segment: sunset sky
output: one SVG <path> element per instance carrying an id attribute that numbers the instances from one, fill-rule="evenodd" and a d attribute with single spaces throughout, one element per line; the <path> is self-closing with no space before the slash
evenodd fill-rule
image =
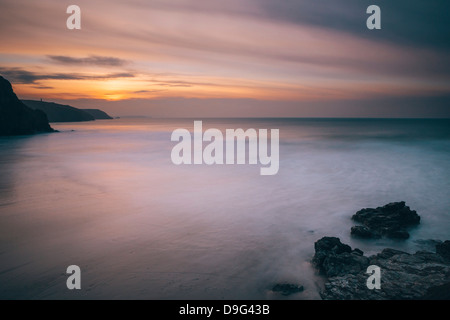
<path id="1" fill-rule="evenodd" d="M 332 0 L 142 0 L 120 1 L 116 0 L 74 1 L 41 0 L 37 1 L 0 0 L 0 74 L 12 82 L 16 94 L 23 99 L 42 99 L 82 107 L 98 107 L 116 116 L 133 115 L 166 116 L 316 116 L 323 117 L 346 116 L 403 117 L 450 117 L 450 40 L 449 1 L 398 0 L 394 1 Z M 382 30 L 366 29 L 366 8 L 372 4 L 380 5 L 382 14 Z M 81 30 L 67 30 L 66 25 L 66 7 L 76 3 L 81 9 Z"/>

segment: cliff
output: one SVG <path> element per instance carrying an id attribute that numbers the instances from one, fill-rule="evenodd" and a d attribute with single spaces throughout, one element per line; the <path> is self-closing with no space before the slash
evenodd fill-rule
<path id="1" fill-rule="evenodd" d="M 50 127 L 49 122 L 45 113 L 39 110 L 33 110 L 26 106 L 18 99 L 11 86 L 10 82 L 1 76 L 0 77 L 0 136 L 19 135 L 23 135 L 47 132 L 54 132 L 54 130 Z"/>
<path id="2" fill-rule="evenodd" d="M 95 120 L 94 116 L 84 110 L 78 109 L 68 105 L 64 105 L 51 102 L 38 101 L 34 100 L 21 100 L 24 104 L 33 109 L 38 110 L 44 111 L 50 122 L 70 122 L 91 121 Z"/>
<path id="3" fill-rule="evenodd" d="M 113 118 L 103 111 L 98 109 L 80 109 L 83 111 L 88 113 L 93 116 L 96 120 L 107 119 L 113 119 Z"/>

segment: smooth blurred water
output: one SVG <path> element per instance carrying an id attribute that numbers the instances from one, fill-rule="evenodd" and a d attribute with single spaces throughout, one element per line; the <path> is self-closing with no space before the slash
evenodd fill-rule
<path id="1" fill-rule="evenodd" d="M 203 128 L 280 129 L 280 170 L 276 176 L 259 175 L 260 165 L 173 165 L 169 154 L 175 143 L 170 141 L 171 132 L 177 128 L 193 129 L 193 119 L 121 119 L 81 123 L 52 124 L 61 132 L 27 137 L 0 138 L 0 299 L 118 299 L 287 299 L 271 292 L 273 285 L 280 282 L 304 284 L 305 291 L 287 298 L 292 299 L 319 299 L 318 290 L 324 281 L 315 274 L 309 262 L 314 252 L 314 242 L 324 236 L 336 236 L 371 255 L 388 246 L 411 252 L 431 248 L 422 239 L 450 239 L 450 120 L 445 120 L 203 119 Z M 422 217 L 421 225 L 411 231 L 411 238 L 406 241 L 351 239 L 352 214 L 364 207 L 376 207 L 402 199 Z M 69 291 L 66 287 L 66 267 L 73 264 L 80 266 L 82 271 L 82 291 Z"/>

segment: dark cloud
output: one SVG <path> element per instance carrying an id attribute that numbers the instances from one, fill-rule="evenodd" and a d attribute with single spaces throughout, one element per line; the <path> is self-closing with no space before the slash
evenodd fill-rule
<path id="1" fill-rule="evenodd" d="M 54 89 L 54 87 L 50 86 L 36 85 L 37 86 L 33 86 L 33 88 L 40 89 Z"/>
<path id="2" fill-rule="evenodd" d="M 418 77 L 433 77 L 437 79 L 448 79 L 450 76 L 450 65 L 448 62 L 448 54 L 438 50 L 427 52 L 420 50 L 413 50 L 408 54 L 408 49 L 404 50 L 405 55 L 404 59 L 384 59 L 384 52 L 380 52 L 379 56 L 373 59 L 369 59 L 362 54 L 356 56 L 354 55 L 348 57 L 335 55 L 325 52 L 321 55 L 317 54 L 313 55 L 307 52 L 291 52 L 285 51 L 278 47 L 269 47 L 262 51 L 257 47 L 241 45 L 236 45 L 236 43 L 210 39 L 207 41 L 197 38 L 187 38 L 180 35 L 162 35 L 155 32 L 147 32 L 144 34 L 138 34 L 134 36 L 141 40 L 148 40 L 162 45 L 171 46 L 183 49 L 202 51 L 218 54 L 226 54 L 234 56 L 245 56 L 250 57 L 256 61 L 258 59 L 264 59 L 268 61 L 281 61 L 320 67 L 332 67 L 345 69 L 356 72 L 360 74 L 366 73 L 372 75 Z M 199 83 L 182 83 L 158 82 L 159 85 L 174 86 L 193 85 Z M 366 28 L 366 24 L 365 20 L 367 16 L 363 15 L 363 27 L 363 32 L 372 32 Z M 344 11 L 343 9 L 344 16 L 349 14 Z M 384 31 L 382 30 L 377 30 L 373 32 Z M 334 17 L 333 21 L 339 19 Z M 385 38 L 382 42 L 387 41 Z M 366 7 L 363 11 L 364 14 Z"/>
<path id="3" fill-rule="evenodd" d="M 30 84 L 35 83 L 35 81 L 39 80 L 39 76 L 32 72 L 31 72 L 18 68 L 0 68 L 0 74 L 11 82 L 21 84 Z"/>
<path id="4" fill-rule="evenodd" d="M 75 73 L 71 74 L 61 73 L 53 73 L 45 74 L 29 71 L 19 68 L 0 68 L 0 72 L 5 78 L 14 83 L 19 84 L 34 84 L 41 80 L 104 80 L 120 78 L 130 78 L 136 76 L 131 73 L 112 73 L 100 75 L 94 75 Z"/>
<path id="5" fill-rule="evenodd" d="M 278 20 L 287 21 L 300 24 L 309 24 L 342 31 L 365 37 L 372 40 L 385 41 L 415 47 L 426 47 L 441 50 L 450 51 L 450 43 L 448 39 L 450 32 L 450 24 L 448 16 L 450 9 L 450 0 L 435 0 L 431 1 L 417 0 L 348 0 L 344 1 L 326 0 L 316 0 L 312 1 L 302 0 L 263 0 L 259 2 L 267 17 Z M 367 30 L 366 25 L 367 16 L 366 11 L 367 7 L 373 4 L 378 5 L 381 9 L 382 30 Z"/>
<path id="6" fill-rule="evenodd" d="M 86 57 L 79 58 L 67 56 L 60 56 L 48 55 L 47 57 L 51 60 L 55 62 L 63 64 L 78 65 L 85 65 L 108 66 L 122 66 L 128 63 L 128 61 L 114 57 L 97 56 L 93 55 Z"/>

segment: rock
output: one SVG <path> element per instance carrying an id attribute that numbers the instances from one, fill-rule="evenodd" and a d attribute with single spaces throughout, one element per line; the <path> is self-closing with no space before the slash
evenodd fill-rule
<path id="1" fill-rule="evenodd" d="M 304 290 L 304 287 L 300 285 L 284 283 L 282 284 L 276 284 L 272 289 L 273 292 L 276 292 L 286 296 L 296 293 L 301 292 Z"/>
<path id="2" fill-rule="evenodd" d="M 386 233 L 387 237 L 395 239 L 407 239 L 411 236 L 409 234 L 406 230 L 402 229 L 396 229 L 389 231 Z"/>
<path id="3" fill-rule="evenodd" d="M 346 252 L 349 253 L 352 251 L 350 246 L 341 243 L 340 239 L 335 237 L 324 237 L 314 243 L 315 249 L 315 254 L 312 260 L 313 265 L 317 268 L 323 273 L 327 273 L 323 268 L 323 264 L 325 259 L 332 254 L 338 254 Z"/>
<path id="4" fill-rule="evenodd" d="M 0 76 L 0 136 L 21 135 L 25 135 L 38 133 L 51 132 L 55 131 L 50 126 L 46 114 L 38 110 L 33 110 L 24 105 L 16 96 L 9 81 Z"/>
<path id="5" fill-rule="evenodd" d="M 450 259 L 450 242 L 449 240 L 445 241 L 446 242 L 436 244 L 436 253 L 447 259 Z"/>
<path id="6" fill-rule="evenodd" d="M 374 256 L 372 256 L 372 258 L 387 259 L 388 259 L 396 255 L 403 254 L 408 254 L 408 253 L 390 248 L 386 248 L 382 250 L 382 252 Z"/>
<path id="7" fill-rule="evenodd" d="M 362 226 L 353 226 L 350 233 L 354 236 L 362 238 L 379 238 L 383 236 L 396 239 L 405 239 L 409 238 L 408 228 L 416 225 L 420 223 L 420 217 L 417 213 L 406 206 L 404 201 L 398 202 L 390 203 L 382 207 L 374 208 L 365 208 L 355 213 L 352 217 L 353 220 L 364 225 Z"/>
<path id="8" fill-rule="evenodd" d="M 373 232 L 367 227 L 363 226 L 353 226 L 351 229 L 351 235 L 354 236 L 361 238 L 380 238 L 381 236 L 380 234 Z"/>
<path id="9" fill-rule="evenodd" d="M 344 300 L 353 299 L 374 300 L 385 299 L 394 300 L 440 298 L 447 297 L 450 280 L 450 261 L 447 257 L 449 241 L 436 245 L 438 253 L 426 251 L 419 251 L 412 254 L 389 248 L 384 249 L 381 253 L 368 257 L 361 255 L 360 250 L 356 249 L 350 253 L 346 251 L 341 253 L 331 250 L 325 250 L 322 245 L 330 243 L 329 237 L 325 237 L 315 243 L 316 255 L 320 254 L 321 258 L 315 260 L 323 262 L 316 268 L 323 270 L 328 280 L 320 294 L 323 299 Z M 381 268 L 381 289 L 368 289 L 366 283 L 369 276 L 366 272 L 369 265 L 375 265 Z M 347 245 L 341 243 L 338 238 L 332 238 L 332 242 L 342 247 Z"/>
<path id="10" fill-rule="evenodd" d="M 312 260 L 313 265 L 323 274 L 329 277 L 348 274 L 351 273 L 356 273 L 360 271 L 368 265 L 368 258 L 363 256 L 363 252 L 358 249 L 352 251 L 351 247 L 345 244 L 342 244 L 339 238 L 331 237 L 325 237 L 315 242 L 315 254 Z"/>
<path id="11" fill-rule="evenodd" d="M 323 273 L 328 277 L 343 276 L 350 274 L 356 274 L 363 270 L 366 270 L 369 264 L 369 259 L 363 255 L 345 252 L 340 254 L 331 254 L 324 259 L 322 266 Z"/>
<path id="12" fill-rule="evenodd" d="M 426 294 L 422 297 L 421 296 L 420 300 L 450 300 L 450 282 L 437 286 L 433 286 L 428 289 Z"/>

